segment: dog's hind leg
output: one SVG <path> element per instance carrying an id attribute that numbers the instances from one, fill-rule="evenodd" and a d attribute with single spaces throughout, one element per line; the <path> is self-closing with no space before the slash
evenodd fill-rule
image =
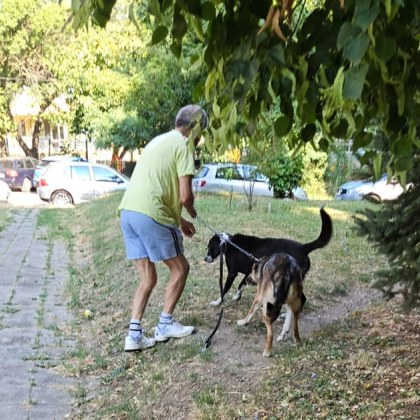
<path id="1" fill-rule="evenodd" d="M 257 295 L 254 300 L 250 310 L 248 314 L 244 319 L 240 320 L 237 321 L 237 325 L 243 326 L 241 325 L 247 325 L 251 320 L 257 310 L 262 306 L 261 298 L 257 293 Z"/>
<path id="2" fill-rule="evenodd" d="M 286 308 L 287 312 L 286 313 L 286 317 L 281 334 L 278 336 L 277 341 L 277 342 L 284 341 L 284 340 L 286 336 L 289 332 L 290 331 L 291 319 L 293 317 L 293 313 L 292 310 L 289 305 L 286 304 Z"/>
<path id="3" fill-rule="evenodd" d="M 297 345 L 301 345 L 301 339 L 299 333 L 298 324 L 298 320 L 301 309 L 301 301 L 300 299 L 297 301 L 292 303 L 291 305 L 291 309 L 293 313 L 293 333 L 294 339 Z"/>
<path id="4" fill-rule="evenodd" d="M 272 320 L 272 318 L 268 316 L 265 309 L 263 309 L 263 320 L 266 326 L 267 333 L 266 344 L 263 354 L 264 357 L 269 357 L 271 356 L 271 352 L 273 341 Z"/>

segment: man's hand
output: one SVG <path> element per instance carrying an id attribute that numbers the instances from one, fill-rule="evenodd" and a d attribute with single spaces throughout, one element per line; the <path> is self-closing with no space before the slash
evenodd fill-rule
<path id="1" fill-rule="evenodd" d="M 186 237 L 191 238 L 193 237 L 196 232 L 194 225 L 190 222 L 186 220 L 183 218 L 181 218 L 181 222 L 180 229 L 181 231 Z"/>
<path id="2" fill-rule="evenodd" d="M 194 219 L 195 219 L 197 215 L 197 211 L 194 205 L 193 205 L 192 209 L 189 211 L 188 212 L 190 216 Z"/>

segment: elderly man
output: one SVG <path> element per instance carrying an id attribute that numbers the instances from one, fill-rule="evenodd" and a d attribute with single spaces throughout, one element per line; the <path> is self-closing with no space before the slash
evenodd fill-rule
<path id="1" fill-rule="evenodd" d="M 174 129 L 153 139 L 145 148 L 135 168 L 128 188 L 119 207 L 122 231 L 126 247 L 127 259 L 136 261 L 140 279 L 138 287 L 133 298 L 129 335 L 125 338 L 125 351 L 136 351 L 154 346 L 157 341 L 166 341 L 172 338 L 185 337 L 193 333 L 195 327 L 182 325 L 173 321 L 173 312 L 183 292 L 189 271 L 189 264 L 184 255 L 182 232 L 186 237 L 192 237 L 195 233 L 195 226 L 181 216 L 182 206 L 193 219 L 197 216 L 191 182 L 195 172 L 193 151 L 198 141 L 200 132 L 209 125 L 205 111 L 197 105 L 187 105 L 177 113 Z M 163 308 L 159 321 L 155 329 L 155 338 L 147 338 L 141 326 L 141 321 L 150 296 L 157 282 L 155 262 L 164 262 L 170 271 L 170 279 L 166 289 Z"/>

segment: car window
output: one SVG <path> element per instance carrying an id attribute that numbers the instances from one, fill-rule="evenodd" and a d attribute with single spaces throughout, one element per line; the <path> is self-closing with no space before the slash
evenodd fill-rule
<path id="1" fill-rule="evenodd" d="M 93 166 L 92 168 L 95 180 L 97 181 L 108 182 L 116 182 L 118 177 L 115 173 L 105 168 L 97 167 Z"/>
<path id="2" fill-rule="evenodd" d="M 86 181 L 90 181 L 91 179 L 90 175 L 89 168 L 88 166 L 71 166 L 71 175 L 72 179 L 77 180 Z"/>
<path id="3" fill-rule="evenodd" d="M 268 182 L 268 178 L 259 172 L 258 172 L 256 167 L 247 165 L 246 166 L 244 165 L 243 169 L 245 178 L 261 182 Z"/>
<path id="4" fill-rule="evenodd" d="M 12 169 L 13 167 L 13 162 L 10 160 L 0 160 L 0 169 Z"/>
<path id="5" fill-rule="evenodd" d="M 24 168 L 24 164 L 23 160 L 19 160 L 21 159 L 17 160 L 16 159 L 15 164 L 17 169 L 22 169 Z"/>
<path id="6" fill-rule="evenodd" d="M 210 168 L 202 166 L 204 167 L 199 168 L 195 176 L 195 178 L 204 178 L 207 174 L 209 171 L 209 169 Z"/>
<path id="7" fill-rule="evenodd" d="M 216 178 L 232 180 L 242 180 L 243 178 L 242 176 L 236 167 L 230 166 L 228 167 L 222 167 L 218 168 L 216 174 Z"/>
<path id="8" fill-rule="evenodd" d="M 35 163 L 32 159 L 28 158 L 29 159 L 25 159 L 24 164 L 25 162 L 25 167 L 28 169 L 35 168 Z"/>

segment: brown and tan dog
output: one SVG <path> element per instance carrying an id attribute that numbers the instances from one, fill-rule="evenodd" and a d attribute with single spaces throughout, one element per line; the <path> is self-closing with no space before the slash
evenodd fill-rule
<path id="1" fill-rule="evenodd" d="M 264 358 L 270 356 L 273 340 L 272 324 L 276 321 L 279 315 L 283 304 L 286 304 L 287 310 L 286 318 L 282 332 L 276 341 L 283 341 L 290 328 L 291 318 L 293 314 L 293 335 L 296 343 L 300 345 L 301 341 L 298 328 L 298 317 L 302 307 L 303 280 L 301 270 L 299 265 L 295 259 L 286 253 L 277 253 L 270 256 L 262 258 L 259 262 L 253 265 L 252 270 L 247 279 L 249 283 L 257 285 L 257 292 L 249 313 L 244 319 L 237 322 L 238 325 L 245 325 L 249 323 L 257 310 L 262 307 L 263 318 L 267 331 L 266 347 L 263 353 Z"/>

